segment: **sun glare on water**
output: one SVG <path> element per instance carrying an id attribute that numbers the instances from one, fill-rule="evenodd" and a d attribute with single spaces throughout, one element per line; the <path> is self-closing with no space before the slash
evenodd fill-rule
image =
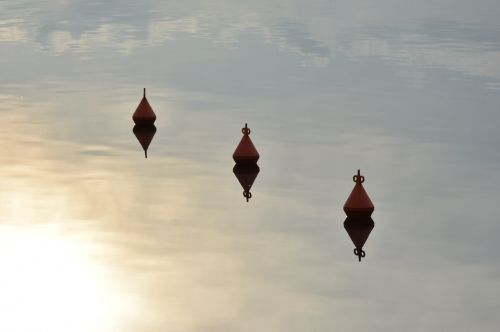
<path id="1" fill-rule="evenodd" d="M 48 229 L 28 229 L 7 226 L 0 228 L 0 331 L 17 332 L 39 332 L 43 331 L 58 332 L 89 332 L 112 331 L 121 305 L 117 295 L 113 292 L 113 287 L 109 273 L 92 259 L 90 245 L 78 239 L 70 239 Z"/>

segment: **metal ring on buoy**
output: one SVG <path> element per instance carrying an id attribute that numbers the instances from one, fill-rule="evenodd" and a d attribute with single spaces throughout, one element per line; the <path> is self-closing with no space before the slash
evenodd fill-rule
<path id="1" fill-rule="evenodd" d="M 242 133 L 245 135 L 249 135 L 251 131 L 249 127 L 248 129 L 247 123 L 245 123 L 245 127 L 243 128 L 242 129 Z"/>
<path id="2" fill-rule="evenodd" d="M 363 183 L 365 180 L 364 175 L 363 177 L 360 173 L 360 171 L 359 168 L 357 174 L 353 176 L 353 181 L 357 183 Z"/>

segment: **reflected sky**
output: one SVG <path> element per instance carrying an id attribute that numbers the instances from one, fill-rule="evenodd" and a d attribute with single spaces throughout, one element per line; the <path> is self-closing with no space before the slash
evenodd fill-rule
<path id="1" fill-rule="evenodd" d="M 494 330 L 498 325 L 500 263 L 496 236 L 500 231 L 495 205 L 500 199 L 500 130 L 500 27 L 497 16 L 500 6 L 492 1 L 426 1 L 403 5 L 396 0 L 371 1 L 222 1 L 144 2 L 60 0 L 47 3 L 36 1 L 0 2 L 0 121 L 4 124 L 0 133 L 0 306 L 2 331 L 145 331 L 361 331 Z M 364 185 L 375 206 L 376 225 L 363 249 L 369 254 L 359 264 L 343 224 L 346 217 L 341 208 L 352 188 L 352 174 L 360 168 L 367 179 Z M 247 204 L 233 170 L 232 154 L 241 137 L 241 126 L 247 122 L 252 129 L 252 140 L 260 153 L 258 177 L 251 188 L 252 200 Z M 145 88 L 157 118 L 155 136 L 149 147 L 147 160 L 133 132 L 132 116 Z"/>

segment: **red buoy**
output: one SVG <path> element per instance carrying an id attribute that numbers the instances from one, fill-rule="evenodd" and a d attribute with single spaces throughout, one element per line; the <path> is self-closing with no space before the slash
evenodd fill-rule
<path id="1" fill-rule="evenodd" d="M 143 97 L 134 113 L 132 117 L 134 122 L 137 124 L 152 124 L 156 121 L 156 116 L 146 97 L 146 90 L 144 87 L 144 92 Z"/>
<path id="2" fill-rule="evenodd" d="M 259 158 L 259 153 L 258 153 L 249 136 L 250 132 L 250 129 L 245 122 L 245 126 L 242 130 L 243 136 L 239 144 L 233 154 L 234 161 L 238 164 L 256 164 Z"/>
<path id="3" fill-rule="evenodd" d="M 252 196 L 250 190 L 260 170 L 259 166 L 256 164 L 236 164 L 233 169 L 233 172 L 244 190 L 243 195 L 246 199 L 247 203 Z"/>
<path id="4" fill-rule="evenodd" d="M 344 205 L 344 210 L 347 216 L 360 215 L 365 215 L 370 216 L 374 210 L 374 206 L 364 188 L 362 184 L 365 179 L 360 173 L 359 169 L 357 175 L 353 175 L 353 181 L 356 183 L 352 191 Z"/>

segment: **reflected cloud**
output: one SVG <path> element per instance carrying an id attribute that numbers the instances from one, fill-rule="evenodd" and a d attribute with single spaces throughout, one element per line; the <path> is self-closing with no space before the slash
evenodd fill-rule
<path id="1" fill-rule="evenodd" d="M 302 58 L 302 65 L 327 66 L 332 62 L 334 54 L 341 53 L 351 58 L 368 57 L 377 57 L 388 63 L 415 67 L 448 69 L 462 74 L 500 79 L 500 42 L 497 31 L 490 27 L 447 20 L 420 20 L 413 24 L 378 25 L 360 26 L 348 21 L 333 11 L 333 7 L 320 1 L 314 4 L 316 12 L 297 3 L 293 5 L 295 10 L 281 12 L 277 17 L 269 14 L 259 3 L 249 5 L 242 2 L 226 1 L 216 4 L 189 2 L 182 6 L 158 1 L 148 1 L 140 4 L 132 3 L 72 0 L 33 9 L 31 3 L 20 4 L 16 7 L 6 7 L 4 16 L 0 16 L 0 40 L 14 42 L 34 41 L 44 49 L 57 54 L 68 52 L 91 53 L 105 48 L 113 52 L 129 54 L 142 47 L 162 45 L 187 37 L 204 39 L 228 49 L 237 48 L 242 39 L 249 35 L 259 36 L 263 41 Z M 345 8 L 350 15 L 354 10 Z M 368 24 L 374 24 L 367 16 Z"/>
<path id="2" fill-rule="evenodd" d="M 275 16 L 270 16 L 258 5 L 253 8 L 242 2 L 224 1 L 219 4 L 186 4 L 181 10 L 175 3 L 167 4 L 157 1 L 148 1 L 144 3 L 122 2 L 86 1 L 75 0 L 41 8 L 33 8 L 32 4 L 20 4 L 18 9 L 8 8 L 6 12 L 14 16 L 19 15 L 19 19 L 3 21 L 0 25 L 0 40 L 17 41 L 35 41 L 45 50 L 58 54 L 67 52 L 90 53 L 98 49 L 106 48 L 124 54 L 130 54 L 139 47 L 161 45 L 185 36 L 210 40 L 215 44 L 229 49 L 235 48 L 244 34 L 258 34 L 265 42 L 273 44 L 286 51 L 301 56 L 304 60 L 304 64 L 324 66 L 330 62 L 331 47 L 312 35 L 307 25 L 296 20 L 295 13 L 284 13 L 277 24 Z M 39 15 L 41 10 L 45 15 Z"/>
<path id="3" fill-rule="evenodd" d="M 380 26 L 362 29 L 357 32 L 350 41 L 345 41 L 342 48 L 345 53 L 354 58 L 365 57 L 377 57 L 395 68 L 399 65 L 426 68 L 441 68 L 467 75 L 486 77 L 500 79 L 500 40 L 497 32 L 480 25 L 468 25 L 452 21 L 431 21 L 418 24 L 393 27 Z"/>
<path id="4" fill-rule="evenodd" d="M 289 50 L 304 57 L 310 61 L 305 64 L 310 65 L 325 66 L 329 64 L 332 54 L 333 45 L 328 45 L 316 39 L 307 32 L 307 28 L 296 23 L 291 22 L 275 25 L 270 29 L 267 30 L 268 40 L 278 45 L 284 49 Z"/>
<path id="5" fill-rule="evenodd" d="M 27 31 L 22 28 L 19 24 L 22 24 L 22 20 L 0 20 L 0 42 L 21 42 L 26 41 L 28 36 Z"/>
<path id="6" fill-rule="evenodd" d="M 69 51 L 79 53 L 86 53 L 93 49 L 112 48 L 120 53 L 126 54 L 130 54 L 132 50 L 142 45 L 140 41 L 129 37 L 132 30 L 133 32 L 133 27 L 122 25 L 105 24 L 99 26 L 94 30 L 84 32 L 77 36 L 73 36 L 70 31 L 58 30 L 50 32 L 44 45 L 44 48 L 48 49 L 57 54 L 61 54 Z"/>

